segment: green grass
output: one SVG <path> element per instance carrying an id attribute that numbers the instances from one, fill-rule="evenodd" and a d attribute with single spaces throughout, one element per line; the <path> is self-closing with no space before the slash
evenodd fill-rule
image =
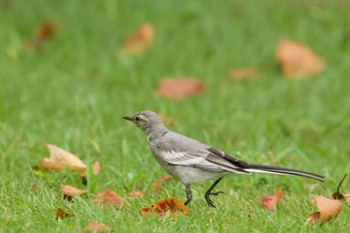
<path id="1" fill-rule="evenodd" d="M 54 1 L 47 2 L 42 0 L 22 1 L 0 0 L 0 171 L 0 232 L 58 232 L 77 231 L 76 227 L 86 226 L 94 218 L 119 232 L 314 232 L 312 228 L 305 226 L 304 220 L 314 209 L 310 196 L 315 195 L 331 196 L 341 177 L 350 170 L 349 160 L 350 148 L 350 118 L 349 73 L 350 53 L 349 24 L 350 4 L 346 1 L 229 1 Z M 194 185 L 194 200 L 189 206 L 190 215 L 175 221 L 168 219 L 161 221 L 140 216 L 138 210 L 162 198 L 170 196 L 185 200 L 185 194 L 179 182 L 167 182 L 159 194 L 152 192 L 151 183 L 166 174 L 155 161 L 140 130 L 120 117 L 147 109 L 162 112 L 176 120 L 171 129 L 213 145 L 232 154 L 239 150 L 243 160 L 288 167 L 315 172 L 327 176 L 325 185 L 306 179 L 256 174 L 250 176 L 234 175 L 226 177 L 217 187 L 227 194 L 212 198 L 218 209 L 207 208 L 203 195 L 212 182 Z M 87 196 L 68 202 L 61 197 L 60 185 L 69 184 L 84 189 L 78 176 L 66 171 L 59 173 L 39 173 L 30 168 L 48 155 L 44 143 L 54 144 L 75 154 L 88 164 L 98 158 L 104 168 L 96 178 L 96 185 Z M 272 63 L 276 44 L 280 38 L 285 36 L 308 45 L 327 61 L 326 71 L 315 77 L 292 81 L 284 80 L 277 66 Z M 154 90 L 163 77 L 195 76 L 207 83 L 207 92 L 181 102 L 156 97 Z M 127 35 L 143 22 L 151 22 L 155 28 L 155 38 L 152 48 L 143 55 L 117 58 L 116 54 Z M 147 193 L 145 200 L 128 200 L 129 205 L 119 210 L 110 208 L 102 209 L 91 203 L 91 199 L 98 191 L 110 188 L 124 197 L 137 186 Z M 31 37 L 36 24 L 57 19 L 63 23 L 52 40 L 46 42 L 42 53 L 32 53 L 21 44 L 22 39 Z M 245 82 L 235 82 L 226 78 L 225 73 L 233 67 L 263 66 L 264 70 L 256 79 Z M 344 205 L 339 217 L 321 227 L 316 226 L 318 232 L 347 232 L 349 221 L 349 206 Z M 277 212 L 264 211 L 260 205 L 260 196 L 276 191 L 281 186 L 286 194 Z M 76 217 L 55 221 L 55 214 L 58 207 L 71 211 Z M 350 193 L 349 179 L 342 184 L 344 192 Z M 37 192 L 31 192 L 33 183 L 37 185 Z"/>

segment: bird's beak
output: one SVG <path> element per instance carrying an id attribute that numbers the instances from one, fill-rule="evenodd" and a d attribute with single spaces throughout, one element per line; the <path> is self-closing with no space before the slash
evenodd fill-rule
<path id="1" fill-rule="evenodd" d="M 124 117 L 122 118 L 129 121 L 133 121 L 133 117 L 128 116 L 124 116 L 126 117 Z"/>

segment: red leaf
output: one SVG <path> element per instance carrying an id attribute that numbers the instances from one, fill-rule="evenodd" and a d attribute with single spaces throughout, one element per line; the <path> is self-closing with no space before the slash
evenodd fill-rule
<path id="1" fill-rule="evenodd" d="M 98 223 L 96 219 L 94 219 L 89 225 L 81 229 L 82 232 L 103 232 L 112 231 L 110 230 L 112 229 L 107 226 L 103 224 Z"/>
<path id="2" fill-rule="evenodd" d="M 277 192 L 277 194 L 272 194 L 266 195 L 261 198 L 262 206 L 262 207 L 271 211 L 273 211 L 275 210 L 275 206 L 277 206 L 279 202 L 283 195 L 282 189 L 280 187 Z"/>
<path id="3" fill-rule="evenodd" d="M 178 79 L 169 78 L 163 79 L 157 88 L 156 92 L 159 96 L 177 100 L 182 100 L 188 97 L 202 93 L 205 89 L 205 84 L 201 81 L 197 80 L 193 78 L 189 78 L 183 77 L 185 78 L 176 78 Z"/>
<path id="4" fill-rule="evenodd" d="M 148 23 L 144 23 L 146 24 L 143 24 L 132 33 L 129 35 L 123 47 L 123 51 L 127 53 L 133 54 L 137 54 L 143 52 L 148 49 L 151 45 L 153 41 L 154 35 L 154 29 L 152 25 Z"/>
<path id="5" fill-rule="evenodd" d="M 229 73 L 229 77 L 234 80 L 240 81 L 244 80 L 248 80 L 252 79 L 256 76 L 258 72 L 257 69 L 253 68 L 236 68 L 238 69 L 231 70 Z"/>
<path id="6" fill-rule="evenodd" d="M 118 194 L 112 190 L 106 190 L 99 192 L 93 199 L 93 203 L 100 203 L 102 206 L 107 205 L 111 205 L 117 208 L 121 206 L 123 202 L 123 198 Z"/>

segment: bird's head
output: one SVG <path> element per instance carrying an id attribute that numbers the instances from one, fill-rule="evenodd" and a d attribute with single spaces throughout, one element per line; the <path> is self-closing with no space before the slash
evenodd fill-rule
<path id="1" fill-rule="evenodd" d="M 131 116 L 127 116 L 122 118 L 129 121 L 131 121 L 137 125 L 138 127 L 144 131 L 147 131 L 151 129 L 160 125 L 163 126 L 163 124 L 159 116 L 155 113 L 151 111 L 143 111 Z"/>

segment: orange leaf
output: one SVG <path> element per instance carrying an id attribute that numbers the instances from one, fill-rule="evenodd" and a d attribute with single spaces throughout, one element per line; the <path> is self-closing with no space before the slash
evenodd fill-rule
<path id="1" fill-rule="evenodd" d="M 130 54 L 138 54 L 145 51 L 146 50 L 150 47 L 153 41 L 154 35 L 154 29 L 152 25 L 148 23 L 144 23 L 146 24 L 143 24 L 132 33 L 129 35 L 123 47 L 123 51 Z"/>
<path id="2" fill-rule="evenodd" d="M 142 191 L 138 190 L 131 192 L 128 194 L 128 197 L 133 198 L 141 198 L 141 200 L 144 196 L 144 193 Z"/>
<path id="3" fill-rule="evenodd" d="M 71 200 L 72 197 L 79 196 L 87 191 L 83 190 L 81 190 L 69 185 L 63 185 L 62 187 L 61 185 L 62 192 L 63 190 L 64 198 L 65 198 L 69 200 Z"/>
<path id="4" fill-rule="evenodd" d="M 315 224 L 316 220 L 320 218 L 320 212 L 315 212 L 311 214 L 307 217 L 306 222 L 308 222 L 308 225 L 311 226 L 314 224 Z"/>
<path id="5" fill-rule="evenodd" d="M 56 212 L 56 218 L 55 218 L 56 220 L 61 219 L 63 219 L 67 217 L 74 217 L 74 214 L 66 212 L 66 211 L 61 208 L 58 208 Z"/>
<path id="6" fill-rule="evenodd" d="M 188 97 L 202 93 L 205 89 L 205 84 L 201 81 L 197 80 L 193 78 L 189 78 L 183 77 L 185 78 L 180 78 L 176 79 L 170 78 L 163 79 L 157 88 L 156 92 L 159 96 L 177 100 L 182 100 Z"/>
<path id="7" fill-rule="evenodd" d="M 167 198 L 158 201 L 147 207 L 139 210 L 140 214 L 146 216 L 148 216 L 150 213 L 157 214 L 161 217 L 162 217 L 167 213 L 165 212 L 170 212 L 172 218 L 176 218 L 180 212 L 186 215 L 188 214 L 188 211 L 185 205 L 179 200 L 175 198 Z"/>
<path id="8" fill-rule="evenodd" d="M 157 182 L 153 182 L 152 185 L 153 189 L 157 192 L 159 192 L 163 189 L 162 188 L 161 184 Z"/>
<path id="9" fill-rule="evenodd" d="M 254 78 L 257 74 L 258 73 L 257 69 L 253 68 L 238 68 L 230 71 L 229 74 L 228 74 L 231 79 L 239 81 L 245 80 L 249 80 Z"/>
<path id="10" fill-rule="evenodd" d="M 123 198 L 118 194 L 112 190 L 106 190 L 99 192 L 93 199 L 93 203 L 100 203 L 100 205 L 111 205 L 117 208 L 121 206 L 123 202 Z"/>
<path id="11" fill-rule="evenodd" d="M 276 57 L 282 68 L 283 73 L 286 77 L 290 78 L 294 78 L 302 76 L 312 75 L 320 73 L 324 69 L 325 63 L 322 58 L 315 54 L 310 48 L 305 45 L 296 43 L 291 41 L 287 39 L 281 39 L 277 46 L 276 53 Z"/>
<path id="12" fill-rule="evenodd" d="M 107 226 L 103 224 L 98 223 L 96 219 L 94 219 L 89 225 L 81 229 L 82 232 L 103 232 L 112 231 L 110 230 L 112 229 Z"/>
<path id="13" fill-rule="evenodd" d="M 326 222 L 335 217 L 337 217 L 342 207 L 341 201 L 337 200 L 329 199 L 325 197 L 321 196 L 314 196 L 313 199 L 316 203 L 316 205 L 319 210 L 319 215 L 320 223 L 321 225 Z M 305 220 L 309 222 L 309 225 L 312 225 L 315 221 L 315 219 L 312 219 L 318 216 L 316 212 L 312 214 Z M 315 216 L 311 218 L 310 217 L 311 215 Z"/>
<path id="14" fill-rule="evenodd" d="M 160 182 L 164 182 L 175 179 L 171 176 L 164 176 L 160 178 Z"/>
<path id="15" fill-rule="evenodd" d="M 101 166 L 99 161 L 97 160 L 93 163 L 92 167 L 92 171 L 95 176 L 97 176 L 99 173 L 101 169 Z"/>
<path id="16" fill-rule="evenodd" d="M 272 194 L 266 195 L 261 198 L 262 207 L 271 211 L 273 211 L 275 210 L 275 206 L 277 206 L 279 202 L 283 195 L 283 192 L 281 188 L 279 188 L 277 192 L 277 194 Z"/>
<path id="17" fill-rule="evenodd" d="M 86 166 L 79 158 L 72 154 L 54 145 L 46 144 L 46 146 L 49 150 L 50 156 L 49 158 L 45 158 L 41 161 L 37 167 L 42 169 L 53 170 L 58 172 L 62 170 L 63 168 L 68 167 L 69 167 L 71 171 L 77 172 L 82 176 L 85 174 L 86 170 Z"/>

